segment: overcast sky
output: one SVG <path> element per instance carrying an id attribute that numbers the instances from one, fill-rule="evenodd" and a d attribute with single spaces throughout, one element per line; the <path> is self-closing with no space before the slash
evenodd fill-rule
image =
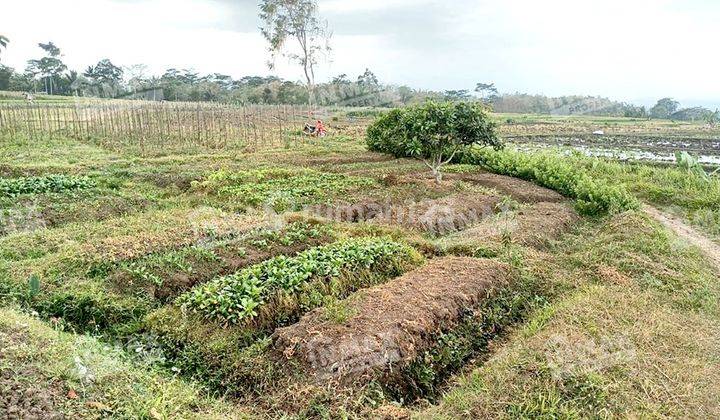
<path id="1" fill-rule="evenodd" d="M 320 0 L 320 10 L 333 32 L 331 61 L 320 68 L 319 81 L 344 72 L 354 78 L 368 66 L 384 82 L 434 90 L 472 89 L 477 82 L 495 82 L 501 92 L 525 92 L 551 95 L 578 94 L 599 95 L 626 101 L 647 102 L 662 96 L 673 96 L 686 105 L 720 106 L 720 1 L 704 0 Z M 52 41 L 62 49 L 65 61 L 70 68 L 83 69 L 105 57 L 123 66 L 145 62 L 152 73 L 161 74 L 167 67 L 192 68 L 202 73 L 219 72 L 237 77 L 268 73 L 266 46 L 259 33 L 258 0 L 4 0 L 0 20 L 0 33 L 9 36 L 11 43 L 0 59 L 4 63 L 23 70 L 28 59 L 42 56 L 36 43 Z M 300 81 L 301 72 L 280 59 L 275 75 Z"/>

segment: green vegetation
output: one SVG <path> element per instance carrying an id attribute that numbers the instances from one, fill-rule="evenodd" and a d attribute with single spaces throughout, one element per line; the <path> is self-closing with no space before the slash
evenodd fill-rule
<path id="1" fill-rule="evenodd" d="M 717 338 L 719 288 L 716 281 L 716 272 L 696 249 L 679 243 L 675 237 L 640 213 L 630 212 L 582 228 L 567 237 L 556 254 L 558 261 L 537 261 L 529 263 L 533 271 L 554 270 L 553 283 L 565 283 L 566 289 L 562 296 L 544 305 L 507 339 L 499 350 L 475 370 L 461 377 L 457 386 L 443 396 L 441 403 L 418 414 L 419 418 L 458 418 L 470 413 L 478 417 L 538 417 L 589 418 L 635 416 L 680 417 L 704 417 L 716 414 L 719 407 L 707 397 L 718 393 L 718 372 L 712 367 L 720 355 L 712 344 Z"/>
<path id="2" fill-rule="evenodd" d="M 95 186 L 95 182 L 86 176 L 48 175 L 47 176 L 37 177 L 13 178 L 0 178 L 0 197 L 15 197 L 25 194 L 37 194 L 88 189 Z"/>
<path id="3" fill-rule="evenodd" d="M 213 192 L 223 197 L 231 197 L 242 204 L 251 206 L 268 205 L 276 211 L 280 212 L 293 210 L 299 210 L 306 205 L 324 201 L 332 197 L 338 196 L 356 189 L 366 189 L 377 184 L 373 179 L 353 177 L 340 174 L 323 173 L 313 170 L 299 170 L 272 168 L 255 170 L 238 172 L 220 171 L 212 174 L 198 186 L 205 190 Z"/>
<path id="4" fill-rule="evenodd" d="M 56 403 L 44 408 L 43 416 L 62 415 L 73 418 L 86 417 L 141 418 L 238 418 L 246 417 L 230 404 L 206 397 L 200 387 L 170 376 L 148 363 L 139 364 L 122 349 L 111 347 L 95 338 L 57 331 L 42 321 L 11 308 L 0 308 L 0 340 L 3 344 L 3 359 L 0 363 L 0 372 L 6 373 L 10 369 L 21 376 L 14 376 L 10 382 L 3 376 L 2 386 L 11 389 L 26 389 L 29 395 L 40 395 L 41 401 L 46 398 Z M 26 396 L 22 395 L 23 391 L 14 395 L 20 408 Z M 1 409 L 9 409 L 8 404 Z"/>
<path id="5" fill-rule="evenodd" d="M 420 158 L 430 169 L 438 182 L 442 180 L 441 168 L 452 161 L 456 154 L 465 150 L 473 145 L 501 148 L 501 143 L 496 133 L 496 124 L 489 118 L 486 108 L 480 103 L 459 102 L 455 103 L 449 102 L 441 103 L 429 102 L 423 105 L 395 109 L 376 119 L 367 129 L 367 140 L 368 148 L 373 151 L 391 154 L 396 157 L 411 157 Z"/>
<path id="6" fill-rule="evenodd" d="M 36 118 L 37 141 L 6 129 L 0 149 L 3 190 L 0 203 L 0 269 L 0 339 L 3 343 L 0 386 L 23 398 L 40 392 L 52 396 L 46 411 L 72 417 L 155 418 L 323 418 L 650 417 L 718 417 L 718 337 L 720 291 L 716 269 L 696 248 L 662 228 L 637 209 L 640 201 L 684 217 L 720 236 L 720 180 L 702 174 L 692 162 L 680 167 L 621 162 L 550 150 L 540 153 L 474 147 L 457 154 L 443 171 L 472 174 L 479 184 L 449 176 L 438 185 L 427 177 L 422 162 L 367 152 L 362 120 L 350 125 L 350 114 L 366 117 L 381 111 L 336 109 L 339 136 L 293 143 L 262 141 L 295 127 L 259 134 L 257 147 L 245 148 L 243 126 L 228 134 L 217 121 L 238 121 L 228 108 L 200 108 L 221 118 L 203 128 L 201 124 L 170 125 L 193 140 L 168 134 L 162 114 L 149 113 L 158 125 L 142 126 L 154 135 L 145 138 L 148 154 L 138 153 L 142 134 L 114 126 L 117 143 L 43 129 L 55 112 Z M 367 288 L 386 283 L 430 259 L 446 255 L 463 255 L 508 262 L 514 270 L 513 282 L 433 337 L 410 363 L 393 365 L 389 375 L 337 388 L 313 376 L 313 369 L 274 345 L 275 332 L 322 306 L 320 321 L 335 328 L 357 316 L 352 303 Z M 483 173 L 484 169 L 525 179 L 552 188 L 577 201 L 577 209 L 588 216 L 544 239 L 519 246 L 510 228 L 496 236 L 492 218 L 454 236 L 435 237 L 376 222 L 334 222 L 289 212 L 271 220 L 256 207 L 268 203 L 281 213 L 320 202 L 322 208 L 381 202 L 390 206 L 471 194 L 503 194 L 504 223 L 534 206 L 504 197 L 504 178 Z M 684 138 L 694 146 L 716 135 L 711 127 L 697 124 L 610 118 L 489 115 L 501 135 L 511 140 L 605 129 L 630 137 L 637 131 Z M 558 220 L 543 212 L 532 225 L 540 232 L 554 232 Z M 92 120 L 99 132 L 113 132 L 104 116 L 116 111 L 112 101 L 103 117 Z M 274 119 L 256 109 L 256 121 Z M 8 396 L 0 392 L 0 418 Z M 225 134 L 238 140 L 223 144 Z M 415 328 L 411 321 L 398 328 Z"/>
<path id="7" fill-rule="evenodd" d="M 282 301 L 292 296 L 300 297 L 313 291 L 312 286 L 319 282 L 328 284 L 322 286 L 329 289 L 331 295 L 345 295 L 348 288 L 341 284 L 333 285 L 333 281 L 339 278 L 346 272 L 357 272 L 362 270 L 398 273 L 402 271 L 400 267 L 418 258 L 416 252 L 404 245 L 389 240 L 372 238 L 366 239 L 360 238 L 348 240 L 302 252 L 294 257 L 278 257 L 248 268 L 229 276 L 218 278 L 179 297 L 178 303 L 211 319 L 234 324 L 245 322 L 251 322 L 261 314 L 265 312 L 263 306 L 275 299 Z"/>
<path id="8" fill-rule="evenodd" d="M 495 151 L 484 149 L 474 149 L 458 157 L 459 162 L 465 164 L 476 164 L 488 169 L 493 172 L 529 180 L 557 191 L 575 200 L 576 208 L 583 215 L 596 215 L 613 214 L 640 207 L 638 201 L 621 184 L 598 180 L 587 171 L 582 170 L 562 156 L 554 153 L 524 153 L 512 150 Z"/>

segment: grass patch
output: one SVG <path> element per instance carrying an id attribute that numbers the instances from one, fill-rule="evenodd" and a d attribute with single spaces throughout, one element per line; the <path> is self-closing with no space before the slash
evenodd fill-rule
<path id="1" fill-rule="evenodd" d="M 58 332 L 36 319 L 9 308 L 0 308 L 0 340 L 3 344 L 3 356 L 0 362 L 0 372 L 10 370 L 23 373 L 22 379 L 27 389 L 56 395 L 52 409 L 68 418 L 92 417 L 139 418 L 236 418 L 244 417 L 240 408 L 221 401 L 213 400 L 204 395 L 197 386 L 166 375 L 147 364 L 139 364 L 131 360 L 122 349 L 110 347 L 90 337 Z M 74 400 L 67 397 L 70 389 L 78 396 Z"/>
<path id="2" fill-rule="evenodd" d="M 274 210 L 280 212 L 292 210 L 299 210 L 306 205 L 320 202 L 359 189 L 366 189 L 375 185 L 375 181 L 369 178 L 353 177 L 341 174 L 326 173 L 310 170 L 272 168 L 236 172 L 220 171 L 209 176 L 206 181 L 198 184 L 201 189 L 213 192 L 223 197 L 230 197 L 242 204 L 250 206 L 268 205 Z"/>
<path id="3" fill-rule="evenodd" d="M 551 271 L 553 283 L 563 282 L 573 290 L 539 309 L 481 366 L 457 379 L 457 385 L 443 397 L 439 405 L 417 412 L 420 418 L 564 417 L 579 418 L 629 417 L 717 417 L 720 407 L 712 398 L 718 394 L 718 372 L 714 367 L 720 358 L 717 347 L 720 318 L 716 306 L 720 294 L 715 273 L 698 251 L 681 244 L 641 213 L 629 212 L 601 222 L 584 226 L 562 245 L 552 266 L 545 259 L 530 263 L 531 270 Z"/>

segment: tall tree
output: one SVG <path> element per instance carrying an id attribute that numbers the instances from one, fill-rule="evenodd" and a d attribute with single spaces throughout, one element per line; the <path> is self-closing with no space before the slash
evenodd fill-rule
<path id="1" fill-rule="evenodd" d="M 4 35 L 0 35 L 0 51 L 1 53 L 3 49 L 6 49 L 9 42 L 9 39 L 5 36 Z"/>
<path id="2" fill-rule="evenodd" d="M 116 96 L 122 88 L 121 84 L 124 72 L 123 69 L 115 65 L 108 59 L 102 59 L 94 66 L 89 66 L 83 75 L 91 80 L 98 91 L 103 96 Z"/>
<path id="3" fill-rule="evenodd" d="M 61 50 L 51 41 L 46 44 L 40 43 L 37 45 L 47 54 L 39 60 L 29 60 L 26 72 L 33 75 L 34 77 L 41 76 L 45 86 L 45 92 L 49 94 L 54 94 L 57 81 L 64 71 L 68 69 L 61 59 Z"/>
<path id="4" fill-rule="evenodd" d="M 269 50 L 272 56 L 268 64 L 270 68 L 274 68 L 275 59 L 279 53 L 302 66 L 308 92 L 309 104 L 314 103 L 315 77 L 315 69 L 321 54 L 330 50 L 329 41 L 331 35 L 327 28 L 327 22 L 321 19 L 318 12 L 317 0 L 262 0 L 260 7 L 260 17 L 263 21 L 262 34 L 269 43 Z M 289 40 L 296 40 L 296 49 L 288 45 Z"/>
<path id="5" fill-rule="evenodd" d="M 665 119 L 669 118 L 672 114 L 678 111 L 680 103 L 671 98 L 661 98 L 657 103 L 650 111 L 651 117 L 659 119 Z"/>
<path id="6" fill-rule="evenodd" d="M 498 96 L 498 91 L 494 84 L 495 83 L 477 83 L 475 90 L 480 96 L 485 103 L 489 102 Z"/>

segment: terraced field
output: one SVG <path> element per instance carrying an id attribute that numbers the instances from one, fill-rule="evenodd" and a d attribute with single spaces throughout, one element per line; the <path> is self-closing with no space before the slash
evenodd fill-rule
<path id="1" fill-rule="evenodd" d="M 554 191 L 540 186 L 557 180 L 533 175 L 538 183 L 488 172 L 472 162 L 450 166 L 443 182 L 435 183 L 421 162 L 368 152 L 362 138 L 330 137 L 324 142 L 277 149 L 142 157 L 68 139 L 52 139 L 42 144 L 2 140 L 3 159 L 0 176 L 0 417 L 231 418 L 292 418 L 659 417 L 668 416 L 715 417 L 720 415 L 719 378 L 720 287 L 717 270 L 698 249 L 682 241 L 638 209 L 625 211 L 602 207 L 604 214 L 587 216 L 595 200 L 578 189 Z"/>

